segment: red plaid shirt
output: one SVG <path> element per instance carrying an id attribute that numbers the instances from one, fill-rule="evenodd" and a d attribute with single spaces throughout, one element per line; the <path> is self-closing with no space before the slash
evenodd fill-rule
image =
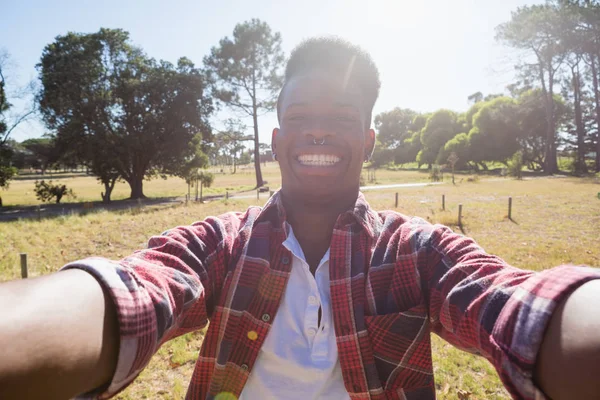
<path id="1" fill-rule="evenodd" d="M 377 212 L 371 210 L 361 193 L 353 209 L 340 215 L 334 228 L 330 250 L 330 278 L 332 311 L 341 368 L 345 386 L 352 399 L 435 399 L 435 391 L 429 333 L 434 332 L 460 348 L 486 357 L 496 368 L 504 384 L 514 397 L 526 399 L 544 398 L 532 382 L 533 367 L 545 328 L 556 306 L 570 291 L 587 281 L 600 277 L 598 270 L 585 267 L 563 266 L 537 273 L 513 268 L 497 257 L 485 253 L 474 241 L 447 228 L 391 211 Z M 230 213 L 171 230 L 150 239 L 148 248 L 117 262 L 93 257 L 68 265 L 64 268 L 80 268 L 93 274 L 109 292 L 117 308 L 121 335 L 119 360 L 114 378 L 104 393 L 91 393 L 88 397 L 108 398 L 129 384 L 148 363 L 161 344 L 179 335 L 209 326 L 188 390 L 187 399 L 213 399 L 221 393 L 240 395 L 275 316 L 290 273 L 292 256 L 282 244 L 286 237 L 283 225 L 286 215 L 278 192 L 263 208 L 251 207 L 244 213 Z M 251 331 L 257 332 L 256 341 L 248 338 Z"/>

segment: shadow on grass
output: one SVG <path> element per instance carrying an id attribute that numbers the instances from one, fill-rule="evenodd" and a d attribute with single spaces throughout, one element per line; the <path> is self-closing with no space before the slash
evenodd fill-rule
<path id="1" fill-rule="evenodd" d="M 115 212 L 120 212 L 138 209 L 142 210 L 150 206 L 157 207 L 177 205 L 185 202 L 185 198 L 177 197 L 162 197 L 160 198 L 149 198 L 137 200 L 126 199 L 124 200 L 114 200 L 107 204 L 100 202 L 85 202 L 58 204 L 46 204 L 30 206 L 5 206 L 0 208 L 0 222 L 5 222 L 14 221 L 22 219 L 49 219 L 62 217 L 72 215 L 82 215 L 104 211 Z"/>

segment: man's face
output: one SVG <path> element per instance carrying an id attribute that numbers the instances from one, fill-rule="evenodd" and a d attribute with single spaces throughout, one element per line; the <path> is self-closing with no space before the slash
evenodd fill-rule
<path id="1" fill-rule="evenodd" d="M 287 83 L 280 100 L 280 128 L 273 131 L 273 152 L 277 154 L 282 176 L 282 190 L 285 195 L 301 196 L 316 201 L 332 199 L 358 191 L 362 165 L 367 155 L 371 152 L 374 141 L 374 132 L 369 128 L 361 91 L 357 88 L 350 85 L 344 85 L 343 78 L 318 72 L 294 78 Z"/>

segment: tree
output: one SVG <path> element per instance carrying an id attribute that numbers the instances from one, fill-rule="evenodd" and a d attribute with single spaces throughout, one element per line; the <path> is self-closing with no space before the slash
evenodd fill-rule
<path id="1" fill-rule="evenodd" d="M 233 38 L 226 37 L 220 40 L 219 45 L 211 49 L 211 54 L 204 58 L 204 64 L 213 84 L 214 93 L 219 100 L 231 109 L 244 115 L 252 117 L 254 133 L 254 160 L 256 175 L 256 184 L 258 188 L 264 184 L 260 165 L 260 150 L 258 117 L 260 113 L 269 112 L 275 110 L 277 95 L 282 85 L 283 77 L 281 73 L 284 62 L 284 56 L 281 46 L 281 37 L 279 33 L 273 33 L 268 24 L 257 19 L 253 19 L 236 25 L 233 32 Z"/>
<path id="2" fill-rule="evenodd" d="M 519 126 L 520 135 L 518 139 L 519 145 L 522 151 L 523 162 L 532 170 L 541 170 L 545 164 L 547 132 L 547 121 L 545 114 L 547 109 L 545 95 L 541 89 L 532 89 L 522 93 L 517 100 L 517 114 L 516 118 Z M 567 108 L 560 96 L 555 95 L 553 99 L 556 119 L 560 124 L 567 113 Z"/>
<path id="3" fill-rule="evenodd" d="M 483 96 L 482 92 L 476 92 L 469 96 L 468 97 L 468 101 L 473 104 L 476 104 L 482 101 L 483 101 L 484 96 Z"/>
<path id="4" fill-rule="evenodd" d="M 442 109 L 432 114 L 427 121 L 425 126 L 421 132 L 421 142 L 423 147 L 417 156 L 417 161 L 419 165 L 424 164 L 433 164 L 436 160 L 438 154 L 447 141 L 451 139 L 459 133 L 462 128 L 458 120 L 458 115 L 453 111 Z"/>
<path id="5" fill-rule="evenodd" d="M 546 132 L 544 170 L 548 173 L 558 173 L 556 135 L 556 115 L 554 107 L 554 87 L 556 75 L 565 58 L 564 45 L 561 41 L 560 37 L 563 21 L 560 14 L 555 6 L 551 4 L 538 5 L 519 7 L 512 15 L 511 21 L 500 25 L 497 29 L 497 39 L 502 41 L 512 47 L 528 51 L 535 57 L 537 63 L 523 66 L 521 67 L 528 72 L 535 72 L 541 85 L 545 101 Z"/>
<path id="6" fill-rule="evenodd" d="M 24 99 L 32 93 L 33 83 L 24 88 L 17 88 L 10 90 L 5 73 L 10 57 L 6 51 L 0 49 L 0 189 L 7 189 L 11 178 L 17 174 L 17 170 L 12 164 L 13 151 L 9 143 L 10 136 L 14 129 L 24 122 L 28 120 L 35 114 L 36 110 L 34 104 L 19 113 L 9 113 L 12 106 L 9 101 L 9 97 Z M 0 207 L 2 202 L 0 196 Z"/>
<path id="7" fill-rule="evenodd" d="M 166 61 L 157 61 L 145 55 L 142 50 L 129 43 L 129 34 L 121 29 L 101 29 L 96 33 L 87 34 L 71 33 L 57 37 L 55 41 L 45 47 L 38 68 L 43 88 L 38 97 L 45 123 L 56 133 L 57 141 L 62 148 L 75 150 L 78 156 L 105 185 L 105 196 L 110 197 L 111 187 L 119 177 L 130 185 L 132 199 L 143 198 L 143 179 L 175 173 L 190 153 L 189 143 L 199 132 L 206 140 L 210 135 L 209 116 L 213 109 L 211 100 L 206 97 L 206 79 L 200 70 L 187 58 L 180 58 L 176 66 Z"/>
<path id="8" fill-rule="evenodd" d="M 38 138 L 28 139 L 22 142 L 21 145 L 30 152 L 31 157 L 30 162 L 31 167 L 41 169 L 43 175 L 45 172 L 50 166 L 59 161 L 60 157 L 60 152 L 56 145 L 53 137 L 45 137 L 43 138 Z"/>
<path id="9" fill-rule="evenodd" d="M 600 6 L 599 2 L 584 0 L 558 0 L 556 2 L 563 14 L 569 17 L 567 21 L 571 22 L 569 29 L 565 32 L 570 50 L 580 56 L 590 69 L 589 74 L 591 78 L 592 87 L 593 111 L 596 128 L 596 136 L 594 149 L 596 153 L 595 162 L 595 168 L 596 172 L 600 172 L 600 90 L 598 80 L 600 57 Z M 579 159 L 578 163 L 581 164 L 581 154 L 577 154 Z"/>
<path id="10" fill-rule="evenodd" d="M 203 187 L 210 187 L 214 180 L 214 174 L 206 171 L 202 171 L 201 169 L 196 169 L 193 174 L 192 177 L 195 183 L 196 191 L 196 201 L 202 201 L 203 197 L 202 191 Z M 198 192 L 199 189 L 199 194 Z"/>
<path id="11" fill-rule="evenodd" d="M 393 149 L 399 148 L 405 140 L 411 137 L 414 130 L 413 122 L 418 114 L 417 112 L 409 109 L 395 108 L 393 110 L 381 113 L 376 116 L 374 120 L 375 128 L 378 134 L 377 137 L 381 144 L 384 148 Z"/>
<path id="12" fill-rule="evenodd" d="M 516 152 L 519 148 L 518 138 L 520 134 L 517 118 L 517 106 L 515 100 L 507 97 L 498 97 L 485 102 L 473 118 L 473 127 L 469 133 L 468 137 L 470 152 L 470 161 L 474 161 L 481 164 L 485 161 L 495 161 L 504 162 Z"/>
<path id="13" fill-rule="evenodd" d="M 189 145 L 191 149 L 191 153 L 179 167 L 179 168 L 175 173 L 175 175 L 185 180 L 188 186 L 188 198 L 191 198 L 190 188 L 196 182 L 198 170 L 202 168 L 206 168 L 209 164 L 208 157 L 202 148 L 201 135 L 196 135 Z"/>
<path id="14" fill-rule="evenodd" d="M 245 148 L 243 144 L 244 141 L 253 141 L 254 137 L 251 135 L 245 135 L 244 132 L 245 126 L 236 120 L 230 119 L 226 123 L 227 129 L 216 134 L 215 141 L 218 147 L 225 153 L 228 158 L 230 157 L 233 165 L 233 174 L 235 174 L 237 164 L 238 156 L 243 150 Z"/>
<path id="15" fill-rule="evenodd" d="M 472 160 L 470 149 L 469 137 L 467 133 L 460 133 L 448 141 L 440 151 L 436 160 L 436 163 L 440 165 L 445 163 L 447 161 L 454 160 L 453 164 L 451 163 L 453 169 L 463 169 L 467 164 L 467 162 Z M 452 155 L 456 156 L 455 161 Z"/>
<path id="16" fill-rule="evenodd" d="M 416 161 L 417 156 L 422 149 L 421 136 L 421 132 L 425 126 L 431 114 L 419 114 L 414 117 L 411 126 L 412 130 L 409 137 L 404 140 L 399 148 L 396 149 L 394 160 L 395 164 L 402 164 Z"/>

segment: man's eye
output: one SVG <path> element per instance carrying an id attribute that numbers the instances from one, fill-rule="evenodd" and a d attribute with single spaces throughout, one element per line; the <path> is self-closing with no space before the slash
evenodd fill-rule
<path id="1" fill-rule="evenodd" d="M 288 120 L 293 121 L 302 121 L 306 119 L 307 118 L 303 115 L 293 115 L 288 117 Z"/>
<path id="2" fill-rule="evenodd" d="M 356 121 L 356 117 L 349 115 L 338 115 L 333 118 L 337 121 L 346 122 L 352 122 Z"/>

